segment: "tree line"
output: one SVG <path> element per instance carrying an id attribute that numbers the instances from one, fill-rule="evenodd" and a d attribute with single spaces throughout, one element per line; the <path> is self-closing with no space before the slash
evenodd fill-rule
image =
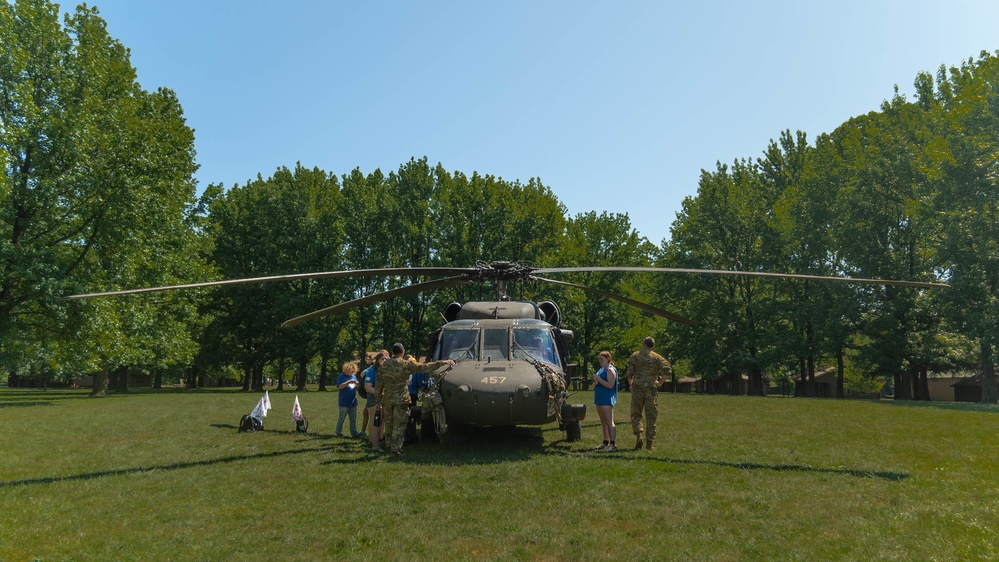
<path id="1" fill-rule="evenodd" d="M 417 266 L 470 267 L 481 259 L 526 262 L 542 266 L 654 266 L 939 281 L 952 285 L 944 290 L 720 276 L 593 273 L 566 275 L 563 279 L 622 294 L 696 319 L 696 326 L 674 325 L 623 305 L 558 286 L 530 282 L 512 287 L 513 298 L 556 301 L 576 338 L 571 348 L 575 361 L 588 366 L 602 348 L 622 360 L 647 335 L 653 333 L 684 376 L 713 377 L 721 373 L 748 373 L 752 393 L 761 394 L 770 380 L 799 375 L 801 393 L 809 394 L 817 366 L 836 365 L 840 392 L 852 380 L 893 379 L 897 398 L 926 398 L 928 373 L 951 370 L 978 370 L 985 381 L 982 401 L 995 402 L 994 384 L 999 246 L 996 222 L 999 171 L 999 52 L 917 75 L 912 101 L 897 92 L 879 110 L 851 119 L 810 142 L 805 133 L 784 131 L 757 156 L 703 170 L 695 194 L 685 199 L 667 238 L 657 246 L 634 230 L 627 215 L 593 211 L 570 216 L 551 188 L 535 178 L 525 182 L 452 170 L 417 157 L 390 171 L 338 173 L 295 165 L 229 188 L 214 184 L 197 193 L 194 135 L 172 90 L 142 90 L 124 46 L 108 34 L 96 8 L 80 6 L 60 23 L 58 6 L 45 0 L 26 0 L 0 6 L 0 155 L 5 169 L 0 185 L 0 362 L 9 374 L 59 380 L 96 372 L 95 394 L 124 384 L 129 372 L 185 379 L 190 387 L 225 378 L 259 389 L 266 371 L 303 389 L 310 372 L 325 386 L 327 373 L 360 353 L 398 341 L 424 352 L 426 334 L 440 325 L 440 313 L 449 301 L 490 300 L 493 288 L 474 285 L 403 297 L 282 330 L 280 322 L 328 305 L 421 281 L 415 278 L 379 277 L 264 283 L 66 302 L 66 294 L 317 271 Z"/>

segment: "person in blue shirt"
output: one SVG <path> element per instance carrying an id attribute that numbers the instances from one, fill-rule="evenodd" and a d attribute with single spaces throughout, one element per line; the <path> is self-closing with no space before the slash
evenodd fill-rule
<path id="1" fill-rule="evenodd" d="M 408 385 L 408 390 L 411 400 L 411 405 L 414 406 L 418 405 L 418 399 L 419 391 L 425 384 L 429 375 L 422 373 L 416 372 L 410 375 Z"/>
<path id="2" fill-rule="evenodd" d="M 358 402 L 356 395 L 356 387 L 359 382 L 355 375 L 357 366 L 353 363 L 345 363 L 342 367 L 342 372 L 337 378 L 339 414 L 335 432 L 335 436 L 342 437 L 342 430 L 344 419 L 349 416 L 349 427 L 352 437 L 357 437 L 361 434 L 357 431 L 356 424 L 356 415 Z"/>
<path id="3" fill-rule="evenodd" d="M 374 451 L 380 450 L 379 444 L 383 435 L 383 425 L 374 426 L 375 400 L 375 386 L 377 378 L 377 369 L 388 356 L 387 350 L 382 349 L 374 358 L 374 363 L 362 372 L 362 384 L 364 384 L 367 395 L 365 410 L 367 422 L 367 435 Z"/>
<path id="4" fill-rule="evenodd" d="M 613 363 L 610 352 L 605 350 L 598 353 L 598 360 L 601 366 L 593 376 L 594 388 L 594 401 L 601 424 L 603 433 L 603 443 L 597 447 L 598 451 L 612 452 L 617 450 L 616 443 L 616 426 L 614 420 L 614 407 L 616 403 L 618 380 L 618 372 Z"/>

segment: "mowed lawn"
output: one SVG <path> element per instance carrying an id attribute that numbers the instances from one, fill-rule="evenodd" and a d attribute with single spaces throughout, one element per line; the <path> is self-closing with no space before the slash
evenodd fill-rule
<path id="1" fill-rule="evenodd" d="M 295 392 L 269 392 L 273 406 L 262 433 L 238 434 L 239 417 L 251 411 L 260 395 L 230 390 L 139 390 L 92 400 L 85 391 L 2 389 L 0 399 L 0 560 L 175 560 L 464 559 L 565 560 L 598 559 L 765 560 L 986 560 L 999 558 L 999 407 L 972 405 L 660 394 L 660 434 L 655 451 L 636 451 L 628 420 L 629 394 L 623 394 L 616 410 L 621 452 L 594 452 L 601 433 L 595 411 L 589 405 L 581 442 L 567 443 L 557 427 L 477 432 L 464 445 L 408 445 L 404 458 L 375 457 L 361 441 L 334 437 L 336 392 L 297 394 L 311 425 L 308 435 L 294 434 L 291 413 Z M 571 401 L 590 404 L 592 393 L 578 392 Z"/>

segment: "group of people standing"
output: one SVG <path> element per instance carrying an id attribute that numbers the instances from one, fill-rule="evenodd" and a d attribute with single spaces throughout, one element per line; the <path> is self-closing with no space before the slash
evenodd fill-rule
<path id="1" fill-rule="evenodd" d="M 356 368 L 353 363 L 346 363 L 336 382 L 340 393 L 339 404 L 340 409 L 335 434 L 342 437 L 343 420 L 349 416 L 351 436 L 357 437 L 366 435 L 371 444 L 373 453 L 384 453 L 380 443 L 384 439 L 393 455 L 401 455 L 410 408 L 415 404 L 415 396 L 422 380 L 419 375 L 424 375 L 446 365 L 455 365 L 453 360 L 420 363 L 407 354 L 401 342 L 392 345 L 392 353 L 382 350 L 376 354 L 372 365 L 363 371 L 360 381 L 356 375 Z M 356 416 L 357 400 L 355 387 L 362 383 L 367 394 L 362 425 L 368 433 L 356 431 Z"/>
<path id="2" fill-rule="evenodd" d="M 382 350 L 376 354 L 372 364 L 357 377 L 355 363 L 345 363 L 337 380 L 339 413 L 335 431 L 336 436 L 342 436 L 343 423 L 348 417 L 351 436 L 369 438 L 373 453 L 384 453 L 380 442 L 384 438 L 393 455 L 401 455 L 410 407 L 415 404 L 415 396 L 421 380 L 420 376 L 431 372 L 442 366 L 456 364 L 453 360 L 420 363 L 406 354 L 404 346 L 397 342 L 392 348 L 392 353 Z M 672 373 L 671 364 L 654 350 L 654 338 L 646 337 L 641 348 L 629 357 L 625 374 L 632 392 L 630 416 L 633 433 L 636 437 L 635 449 L 653 449 L 656 436 L 656 424 L 658 416 L 657 390 Z M 602 426 L 603 442 L 595 449 L 607 452 L 617 451 L 614 411 L 619 383 L 619 374 L 610 352 L 605 350 L 597 354 L 600 367 L 594 375 L 594 402 Z M 357 385 L 364 385 L 366 396 L 362 425 L 367 431 L 356 431 Z"/>
<path id="3" fill-rule="evenodd" d="M 668 361 L 653 350 L 655 343 L 654 338 L 648 336 L 643 342 L 642 348 L 631 355 L 627 363 L 626 374 L 632 394 L 630 416 L 633 433 L 636 437 L 635 449 L 653 449 L 656 436 L 656 423 L 658 416 L 657 388 L 672 374 L 672 369 Z M 599 368 L 593 377 L 594 387 L 594 402 L 602 426 L 603 442 L 595 448 L 599 451 L 611 452 L 619 450 L 616 444 L 616 425 L 614 419 L 614 408 L 616 404 L 619 374 L 609 351 L 604 350 L 598 354 Z M 643 428 L 643 413 L 646 420 Z"/>

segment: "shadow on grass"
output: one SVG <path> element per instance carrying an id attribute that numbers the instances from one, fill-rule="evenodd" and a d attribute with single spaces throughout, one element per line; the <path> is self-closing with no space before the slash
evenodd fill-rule
<path id="1" fill-rule="evenodd" d="M 338 437 L 332 434 L 326 434 L 311 432 L 301 433 L 294 429 L 293 425 L 291 429 L 276 429 L 265 425 L 264 429 L 259 431 L 267 434 L 294 435 L 309 440 L 343 440 L 346 445 L 352 442 L 368 444 L 367 439 Z M 212 428 L 230 430 L 238 433 L 238 426 L 233 424 L 215 423 L 217 424 L 209 424 Z"/>
<path id="2" fill-rule="evenodd" d="M 0 401 L 0 408 L 23 407 L 46 406 L 50 406 L 54 405 L 54 402 L 48 401 L 30 401 L 22 402 L 4 402 Z"/>
<path id="3" fill-rule="evenodd" d="M 173 470 L 194 468 L 228 464 L 229 463 L 294 455 L 325 452 L 338 449 L 340 447 L 322 446 L 243 455 L 238 455 L 214 459 L 167 464 L 89 472 L 74 475 L 32 478 L 8 481 L 0 481 L 0 489 L 22 486 L 91 480 L 111 476 L 117 476 L 164 470 Z"/>
<path id="4" fill-rule="evenodd" d="M 884 400 L 879 403 L 897 407 L 929 408 L 945 410 L 990 413 L 999 413 L 999 405 L 995 404 L 986 404 L 970 402 L 942 402 L 906 400 Z"/>
<path id="5" fill-rule="evenodd" d="M 301 434 L 293 430 L 265 430 L 260 433 L 294 435 L 300 438 L 297 442 L 325 442 L 321 446 L 243 455 L 238 455 L 214 459 L 108 470 L 83 473 L 75 475 L 32 478 L 8 481 L 0 481 L 0 489 L 21 486 L 90 480 L 104 477 L 143 473 L 153 471 L 186 469 L 285 456 L 312 453 L 333 452 L 358 453 L 351 447 L 352 443 L 346 441 L 341 444 L 327 444 L 334 437 L 318 434 Z M 213 428 L 237 431 L 237 426 L 229 424 L 210 424 Z M 360 462 L 365 459 L 356 459 L 352 462 Z"/>
<path id="6" fill-rule="evenodd" d="M 764 470 L 778 472 L 793 472 L 842 475 L 860 478 L 874 478 L 892 481 L 901 481 L 909 478 L 911 474 L 901 472 L 838 468 L 826 468 L 793 464 L 773 464 L 749 462 L 717 461 L 650 456 L 645 452 L 633 452 L 623 450 L 615 454 L 573 449 L 564 438 L 544 442 L 543 433 L 561 432 L 557 430 L 546 430 L 542 432 L 539 428 L 516 427 L 512 428 L 476 428 L 459 447 L 433 443 L 404 446 L 404 455 L 400 457 L 372 454 L 365 458 L 337 458 L 326 460 L 321 464 L 353 464 L 381 459 L 408 464 L 463 465 L 480 465 L 522 461 L 538 455 L 551 455 L 574 458 L 606 459 L 629 462 L 638 461 L 668 465 L 714 466 L 747 470 Z"/>
<path id="7" fill-rule="evenodd" d="M 526 460 L 534 456 L 545 454 L 546 448 L 541 427 L 496 427 L 466 428 L 456 444 L 427 443 L 411 444 L 404 445 L 404 455 L 400 457 L 385 454 L 369 456 L 369 460 L 376 460 L 380 458 L 393 462 L 423 465 L 483 465 Z M 342 462 L 341 458 L 326 462 L 333 463 Z"/>
<path id="8" fill-rule="evenodd" d="M 50 406 L 59 401 L 84 399 L 89 397 L 89 391 L 62 389 L 49 390 L 39 389 L 18 389 L 4 389 L 0 394 L 0 408 L 11 407 Z"/>
<path id="9" fill-rule="evenodd" d="M 909 478 L 911 474 L 892 471 L 876 471 L 859 469 L 827 468 L 793 464 L 774 464 L 750 462 L 718 461 L 649 456 L 645 452 L 622 450 L 617 453 L 611 454 L 600 452 L 574 451 L 563 448 L 554 448 L 547 449 L 546 454 L 559 455 L 569 457 L 586 457 L 634 462 L 638 461 L 668 465 L 714 466 L 744 470 L 765 470 L 777 472 L 794 472 L 841 475 L 862 478 L 875 478 L 893 481 L 901 481 Z"/>

